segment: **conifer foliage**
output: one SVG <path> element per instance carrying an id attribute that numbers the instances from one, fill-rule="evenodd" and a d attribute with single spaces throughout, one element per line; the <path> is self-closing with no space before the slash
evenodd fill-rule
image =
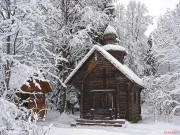
<path id="1" fill-rule="evenodd" d="M 151 54 L 153 54 L 153 57 L 151 56 L 150 62 L 152 67 L 151 69 L 153 74 L 145 81 L 147 81 L 146 85 L 150 88 L 146 91 L 147 95 L 145 96 L 150 109 L 154 112 L 155 116 L 160 116 L 165 115 L 168 121 L 175 114 L 179 113 L 180 104 L 180 100 L 179 96 L 180 92 L 179 78 L 180 74 L 179 67 L 180 55 L 179 57 L 180 49 L 179 47 L 180 39 L 178 36 L 180 23 L 179 24 L 180 16 L 179 18 L 180 12 L 180 7 L 179 3 L 176 7 L 176 9 L 172 11 L 168 10 L 164 15 L 159 18 L 157 28 L 153 33 L 153 45 L 151 48 Z M 157 70 L 154 70 L 154 65 L 156 65 L 155 68 Z"/>

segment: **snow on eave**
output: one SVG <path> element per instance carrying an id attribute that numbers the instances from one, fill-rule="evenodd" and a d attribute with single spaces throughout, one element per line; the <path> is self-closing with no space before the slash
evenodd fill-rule
<path id="1" fill-rule="evenodd" d="M 86 55 L 80 62 L 76 67 L 70 74 L 66 79 L 64 82 L 64 84 L 68 84 L 67 83 L 73 76 L 80 68 L 89 57 L 95 50 L 97 45 L 94 45 L 93 47 Z"/>
<path id="2" fill-rule="evenodd" d="M 117 51 L 122 51 L 126 53 L 127 55 L 127 52 L 125 48 L 117 44 L 107 44 L 101 47 L 103 48 L 103 49 L 107 51 L 112 51 L 110 50 Z"/>
<path id="3" fill-rule="evenodd" d="M 134 82 L 143 87 L 142 83 L 142 79 L 139 78 L 133 71 L 129 69 L 126 65 L 122 64 L 110 54 L 105 50 L 99 46 L 95 45 L 93 47 L 88 53 L 81 61 L 76 67 L 70 74 L 67 79 L 66 79 L 64 83 L 66 84 L 75 74 L 80 68 L 84 63 L 96 49 L 101 55 L 102 55 L 118 69 L 128 78 L 133 82 Z"/>

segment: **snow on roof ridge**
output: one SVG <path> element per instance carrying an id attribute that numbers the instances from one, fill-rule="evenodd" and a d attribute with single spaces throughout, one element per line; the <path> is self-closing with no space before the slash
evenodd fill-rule
<path id="1" fill-rule="evenodd" d="M 140 85 L 140 86 L 144 86 L 142 84 L 142 79 L 141 79 L 130 69 L 126 66 L 127 65 L 122 64 L 110 54 L 105 50 L 99 46 L 95 45 L 93 47 L 81 61 L 76 67 L 70 74 L 64 82 L 66 84 L 76 72 L 83 64 L 95 50 L 96 50 L 100 53 L 110 62 L 118 69 L 127 77 L 132 81 Z"/>
<path id="2" fill-rule="evenodd" d="M 107 51 L 110 50 L 119 51 L 123 51 L 127 53 L 126 49 L 123 47 L 117 44 L 107 44 L 101 47 L 103 48 L 103 49 Z"/>
<path id="3" fill-rule="evenodd" d="M 109 25 L 108 25 L 104 32 L 104 36 L 106 34 L 111 34 L 112 33 L 117 35 L 117 33 L 113 26 Z"/>

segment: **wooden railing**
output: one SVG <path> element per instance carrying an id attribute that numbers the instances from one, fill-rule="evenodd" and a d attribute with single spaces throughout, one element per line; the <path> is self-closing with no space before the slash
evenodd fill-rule
<path id="1" fill-rule="evenodd" d="M 103 120 L 103 116 L 104 117 L 108 116 L 110 119 L 111 120 L 115 118 L 116 118 L 116 113 L 115 115 L 116 108 L 102 109 L 96 109 L 92 108 L 90 111 L 90 118 L 91 120 L 95 119 L 96 114 L 97 115 L 101 115 Z"/>

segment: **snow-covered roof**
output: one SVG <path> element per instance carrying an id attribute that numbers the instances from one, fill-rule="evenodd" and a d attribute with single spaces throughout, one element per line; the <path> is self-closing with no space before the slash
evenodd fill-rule
<path id="1" fill-rule="evenodd" d="M 93 46 L 93 47 L 81 61 L 76 67 L 70 74 L 67 78 L 64 83 L 66 84 L 75 74 L 85 62 L 91 55 L 96 49 L 100 54 L 101 54 L 110 62 L 120 71 L 128 78 L 133 82 L 134 82 L 140 85 L 140 86 L 144 86 L 142 84 L 142 79 L 141 79 L 130 69 L 126 66 L 127 65 L 122 64 L 109 53 L 101 47 L 96 45 Z"/>
<path id="2" fill-rule="evenodd" d="M 117 36 L 117 33 L 115 29 L 113 29 L 115 28 L 110 25 L 108 25 L 104 32 L 104 36 L 106 34 L 116 34 Z"/>
<path id="3" fill-rule="evenodd" d="M 22 91 L 27 92 L 32 92 L 30 93 L 35 92 L 44 92 L 45 93 L 52 92 L 52 90 L 50 86 L 48 81 L 43 81 L 39 79 L 30 78 L 30 79 L 26 81 L 27 82 L 23 84 L 20 88 Z"/>
<path id="4" fill-rule="evenodd" d="M 107 51 L 111 50 L 118 51 L 123 51 L 127 53 L 126 49 L 123 47 L 119 45 L 113 44 L 109 44 L 102 46 L 103 49 Z"/>

